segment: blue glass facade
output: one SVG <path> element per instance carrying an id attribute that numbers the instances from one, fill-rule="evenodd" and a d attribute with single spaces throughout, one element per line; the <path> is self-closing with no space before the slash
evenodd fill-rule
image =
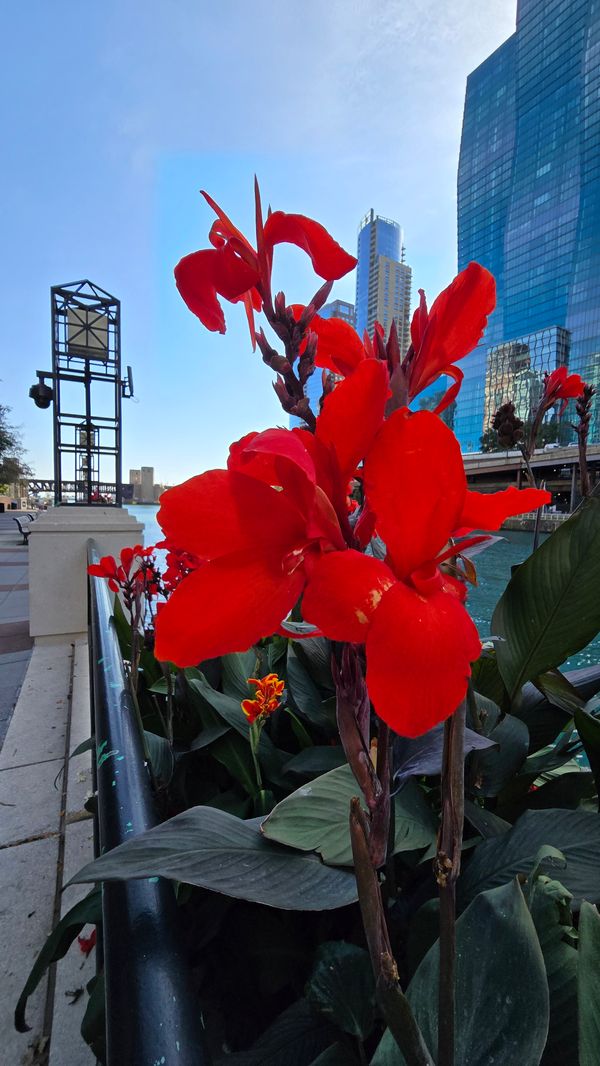
<path id="1" fill-rule="evenodd" d="M 518 353 L 526 342 L 529 364 L 518 371 L 539 380 L 541 372 L 564 362 L 596 387 L 600 382 L 600 5 L 597 0 L 519 0 L 516 33 L 468 77 L 458 176 L 458 265 L 461 270 L 471 259 L 480 262 L 496 276 L 497 305 L 481 345 L 461 364 L 465 375 L 453 425 L 464 451 L 478 451 L 482 434 L 488 427 L 490 392 L 501 395 L 493 377 L 494 360 L 507 368 L 507 352 Z M 598 411 L 591 436 L 599 438 Z"/>

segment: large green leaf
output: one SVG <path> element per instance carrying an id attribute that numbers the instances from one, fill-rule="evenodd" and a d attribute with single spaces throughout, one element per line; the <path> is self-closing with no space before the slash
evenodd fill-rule
<path id="1" fill-rule="evenodd" d="M 514 882 L 479 895 L 457 922 L 456 1007 L 456 1066 L 539 1066 L 548 1031 L 548 990 L 543 958 L 533 923 L 518 883 Z M 437 941 L 426 955 L 410 983 L 407 995 L 429 1049 L 436 1049 L 438 1021 L 439 945 Z M 404 1066 L 404 1059 L 387 1030 L 372 1060 L 372 1066 Z"/>
<path id="2" fill-rule="evenodd" d="M 579 1039 L 579 1066 L 598 1066 L 598 1057 L 600 1046 L 600 919 L 597 909 L 584 900 L 581 909 L 579 927 L 578 973 L 578 1017 Z"/>
<path id="3" fill-rule="evenodd" d="M 352 872 L 328 868 L 314 855 L 299 854 L 265 839 L 257 827 L 215 808 L 198 805 L 131 839 L 87 865 L 73 879 L 73 883 L 161 876 L 195 885 L 230 896 L 288 910 L 327 910 L 347 905 L 356 899 L 356 885 Z"/>
<path id="4" fill-rule="evenodd" d="M 571 518 L 558 529 L 517 569 L 495 609 L 491 624 L 492 632 L 503 639 L 495 647 L 499 668 L 510 695 L 513 699 L 524 683 L 557 666 L 589 643 L 600 629 L 600 498 L 588 498 Z"/>
<path id="5" fill-rule="evenodd" d="M 50 965 L 64 957 L 73 942 L 86 924 L 99 924 L 102 918 L 102 902 L 101 887 L 96 887 L 88 895 L 73 906 L 61 919 L 50 934 L 38 955 L 19 998 L 15 1011 L 15 1027 L 20 1032 L 26 1032 L 29 1028 L 25 1020 L 25 1011 L 28 997 L 32 994 Z"/>
<path id="6" fill-rule="evenodd" d="M 166 738 L 145 730 L 144 731 L 145 738 L 151 766 L 154 777 L 158 785 L 166 787 L 170 782 L 173 774 L 174 764 L 174 758 L 171 746 Z"/>
<path id="7" fill-rule="evenodd" d="M 600 797 L 600 719 L 593 715 L 586 709 L 576 709 L 574 716 L 574 722 L 586 752 L 599 795 Z"/>
<path id="8" fill-rule="evenodd" d="M 266 837 L 305 851 L 318 851 L 325 862 L 332 865 L 347 866 L 352 865 L 352 852 L 349 827 L 350 800 L 361 793 L 350 766 L 345 764 L 304 785 L 279 803 L 263 823 L 262 830 Z M 435 840 L 437 824 L 421 790 L 415 782 L 409 781 L 395 798 L 395 852 L 425 848 Z"/>
<path id="9" fill-rule="evenodd" d="M 342 747 L 338 745 L 315 745 L 300 752 L 286 763 L 284 769 L 288 773 L 307 778 L 314 778 L 346 763 L 346 757 Z"/>
<path id="10" fill-rule="evenodd" d="M 497 746 L 478 751 L 473 756 L 473 774 L 477 792 L 486 797 L 495 797 L 518 770 L 526 758 L 529 747 L 529 735 L 526 725 L 515 716 L 508 714 L 485 735 Z"/>
<path id="11" fill-rule="evenodd" d="M 211 755 L 227 769 L 233 778 L 239 782 L 249 796 L 254 796 L 258 788 L 249 744 L 234 732 L 230 732 L 220 738 L 215 740 L 210 749 Z"/>
<path id="12" fill-rule="evenodd" d="M 585 897 L 594 901 L 600 898 L 600 820 L 596 814 L 581 810 L 549 809 L 525 812 L 512 829 L 503 835 L 482 841 L 474 850 L 459 880 L 459 898 L 463 905 L 471 901 L 478 893 L 509 881 L 519 874 L 528 874 L 533 867 L 538 850 L 545 845 L 550 845 L 564 854 L 568 866 L 561 874 L 561 881 L 573 896 L 576 903 Z"/>
<path id="13" fill-rule="evenodd" d="M 199 697 L 214 711 L 242 736 L 248 739 L 249 735 L 249 726 L 248 721 L 241 708 L 241 700 L 220 692 L 211 686 L 202 672 L 194 668 L 188 668 L 185 672 L 187 682 L 192 691 Z"/>
<path id="14" fill-rule="evenodd" d="M 330 1047 L 339 1035 L 339 1031 L 321 1015 L 314 1012 L 306 1001 L 302 998 L 282 1012 L 249 1050 L 226 1055 L 218 1059 L 214 1066 L 298 1066 L 311 1066 L 317 1056 Z"/>
<path id="15" fill-rule="evenodd" d="M 570 908 L 571 895 L 560 882 L 553 880 L 543 873 L 538 865 L 525 886 L 525 895 L 541 946 L 547 976 L 550 1000 L 550 1022 L 548 1038 L 542 1061 L 542 1066 L 577 1066 L 577 952 Z"/>
<path id="16" fill-rule="evenodd" d="M 341 941 L 329 941 L 321 944 L 317 950 L 313 969 L 306 986 L 305 993 L 308 1002 L 318 1011 L 326 1016 L 345 1032 L 362 1040 L 366 1039 L 371 1031 L 375 1020 L 375 985 L 369 953 L 359 946 Z"/>
<path id="17" fill-rule="evenodd" d="M 221 657 L 223 691 L 227 695 L 239 701 L 250 697 L 253 691 L 248 684 L 248 678 L 257 676 L 257 671 L 259 662 L 257 652 L 254 647 L 245 652 L 228 654 Z"/>
<path id="18" fill-rule="evenodd" d="M 288 690 L 295 708 L 312 724 L 328 734 L 332 733 L 336 730 L 335 707 L 335 700 L 323 700 L 319 690 L 291 645 L 289 646 L 286 667 L 288 686 Z"/>

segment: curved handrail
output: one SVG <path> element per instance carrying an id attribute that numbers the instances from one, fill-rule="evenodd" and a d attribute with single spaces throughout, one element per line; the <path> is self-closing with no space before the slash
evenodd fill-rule
<path id="1" fill-rule="evenodd" d="M 176 903 L 172 883 L 155 878 L 103 885 L 103 936 L 107 1031 L 107 1066 L 147 1066 L 156 1062 L 181 1066 L 209 1066 L 202 1042 L 199 1007 L 194 998 L 191 975 L 178 927 Z M 134 707 L 122 662 L 107 583 L 101 578 L 89 577 L 89 607 L 92 722 L 96 739 L 96 767 L 99 850 L 103 852 L 158 824 L 155 799 Z M 96 543 L 88 541 L 88 562 L 100 562 Z"/>

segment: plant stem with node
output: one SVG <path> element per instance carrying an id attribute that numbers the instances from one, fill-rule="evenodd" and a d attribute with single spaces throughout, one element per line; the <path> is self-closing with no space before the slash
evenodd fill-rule
<path id="1" fill-rule="evenodd" d="M 467 700 L 463 700 L 452 716 L 445 722 L 442 773 L 442 810 L 435 869 L 440 901 L 438 1044 L 437 1066 L 455 1066 L 455 982 L 456 960 L 456 884 L 460 871 L 464 816 L 464 738 Z"/>
<path id="2" fill-rule="evenodd" d="M 356 796 L 351 802 L 350 815 L 350 829 L 355 873 L 362 918 L 376 984 L 376 996 L 385 1020 L 408 1066 L 434 1066 L 433 1059 L 426 1045 L 409 1003 L 400 987 L 396 964 L 392 953 L 377 872 L 373 867 L 370 854 L 369 823 Z"/>

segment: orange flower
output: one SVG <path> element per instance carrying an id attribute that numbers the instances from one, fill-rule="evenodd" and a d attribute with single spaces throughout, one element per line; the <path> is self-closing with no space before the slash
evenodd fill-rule
<path id="1" fill-rule="evenodd" d="M 263 719 L 274 712 L 280 705 L 280 698 L 284 690 L 285 682 L 279 679 L 277 673 L 271 673 L 261 679 L 249 678 L 247 683 L 255 685 L 257 689 L 255 698 L 243 700 L 240 705 L 251 726 L 258 719 Z"/>

